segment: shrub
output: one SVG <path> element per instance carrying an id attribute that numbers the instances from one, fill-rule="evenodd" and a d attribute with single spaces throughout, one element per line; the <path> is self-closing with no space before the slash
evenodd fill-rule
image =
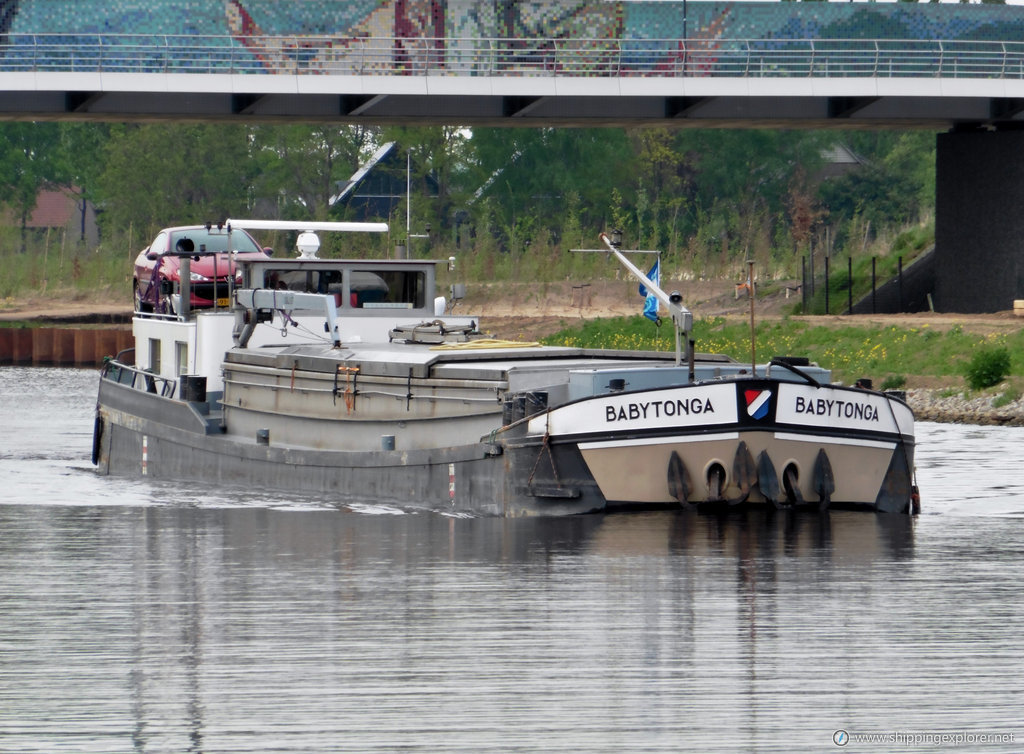
<path id="1" fill-rule="evenodd" d="M 881 387 L 881 391 L 902 389 L 906 384 L 906 378 L 902 375 L 889 375 L 883 380 Z"/>
<path id="2" fill-rule="evenodd" d="M 1001 394 L 992 401 L 992 408 L 1001 408 L 1010 404 L 1020 399 L 1022 394 L 1019 390 L 1011 389 Z"/>
<path id="3" fill-rule="evenodd" d="M 998 384 L 1010 374 L 1010 355 L 1008 349 L 1004 347 L 983 347 L 977 350 L 966 367 L 965 372 L 967 382 L 969 387 L 974 390 L 984 389 Z"/>

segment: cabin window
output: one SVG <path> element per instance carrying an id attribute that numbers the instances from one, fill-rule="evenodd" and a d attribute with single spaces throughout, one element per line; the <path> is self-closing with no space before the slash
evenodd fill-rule
<path id="1" fill-rule="evenodd" d="M 175 348 L 176 374 L 180 375 L 189 374 L 188 346 L 186 342 L 175 341 Z"/>
<path id="2" fill-rule="evenodd" d="M 268 289 L 285 290 L 307 293 L 317 293 L 321 294 L 334 293 L 340 297 L 342 290 L 342 274 L 340 270 L 292 269 L 266 269 L 264 273 L 263 287 Z"/>
<path id="3" fill-rule="evenodd" d="M 426 275 L 423 271 L 375 269 L 377 270 L 353 270 L 350 274 L 350 304 L 357 308 L 399 309 L 424 308 L 426 301 Z"/>
<path id="4" fill-rule="evenodd" d="M 155 373 L 160 373 L 161 369 L 161 343 L 159 339 L 149 339 L 149 370 Z"/>

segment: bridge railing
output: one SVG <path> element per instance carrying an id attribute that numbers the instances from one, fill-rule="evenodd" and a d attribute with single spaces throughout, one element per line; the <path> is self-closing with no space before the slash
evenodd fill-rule
<path id="1" fill-rule="evenodd" d="M 0 38 L 0 71 L 292 75 L 370 75 L 620 77 L 875 77 L 1024 78 L 1024 41 L 945 41 L 834 39 L 622 39 L 384 38 L 380 37 L 144 35 L 88 34 L 9 34 Z"/>

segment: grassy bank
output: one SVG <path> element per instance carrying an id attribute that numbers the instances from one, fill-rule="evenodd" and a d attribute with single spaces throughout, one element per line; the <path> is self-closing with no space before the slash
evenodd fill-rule
<path id="1" fill-rule="evenodd" d="M 26 251 L 20 252 L 20 236 L 16 228 L 0 227 L 0 263 L 4 272 L 0 277 L 0 307 L 16 300 L 30 298 L 72 301 L 86 298 L 131 301 L 132 264 L 136 253 L 129 253 L 126 239 L 117 238 L 90 249 L 72 239 L 63 231 L 48 233 L 32 232 Z"/>
<path id="2" fill-rule="evenodd" d="M 945 387 L 954 391 L 968 389 L 964 376 L 967 366 L 980 350 L 1004 348 L 1011 354 L 1009 376 L 990 390 L 1012 397 L 1020 395 L 1024 380 L 1024 328 L 1010 328 L 1008 332 L 985 334 L 965 331 L 959 324 L 943 329 L 926 324 L 916 326 L 841 324 L 798 319 L 762 321 L 757 327 L 756 342 L 757 361 L 763 362 L 777 355 L 805 356 L 831 370 L 835 380 L 850 383 L 861 377 L 872 378 L 876 387 Z M 578 329 L 564 330 L 545 339 L 547 344 L 646 350 L 673 350 L 674 336 L 670 326 L 657 327 L 641 316 L 590 321 Z M 707 318 L 695 320 L 694 334 L 698 351 L 728 354 L 739 361 L 748 362 L 751 354 L 749 324 L 738 319 Z"/>

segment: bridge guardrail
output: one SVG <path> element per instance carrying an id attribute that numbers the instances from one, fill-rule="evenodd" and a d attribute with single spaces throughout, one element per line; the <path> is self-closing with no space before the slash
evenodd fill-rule
<path id="1" fill-rule="evenodd" d="M 863 77 L 1024 78 L 1024 41 L 952 41 L 833 39 L 579 39 L 427 38 L 167 35 L 65 34 L 10 34 L 0 38 L 0 71 L 189 74 L 447 76 L 665 77 Z"/>

